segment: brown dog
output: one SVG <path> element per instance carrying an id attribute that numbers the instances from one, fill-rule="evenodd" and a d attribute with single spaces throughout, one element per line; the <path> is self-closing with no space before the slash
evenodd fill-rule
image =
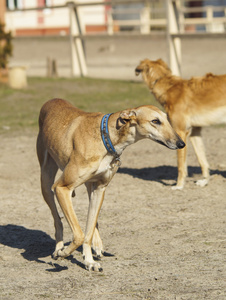
<path id="1" fill-rule="evenodd" d="M 206 158 L 205 151 L 201 135 L 201 127 L 226 122 L 226 75 L 217 76 L 210 73 L 203 77 L 192 78 L 189 80 L 185 80 L 173 75 L 165 62 L 160 59 L 156 61 L 151 61 L 145 58 L 135 69 L 136 75 L 142 74 L 143 79 L 155 97 L 165 109 L 172 125 L 181 138 L 186 142 L 187 137 L 190 133 L 190 138 L 202 170 L 204 179 L 197 182 L 197 185 L 204 186 L 208 183 L 209 177 L 209 165 Z M 186 147 L 178 151 L 178 174 L 177 185 L 172 189 L 182 189 L 184 185 L 187 174 L 186 151 Z"/>
<path id="2" fill-rule="evenodd" d="M 101 256 L 103 247 L 97 227 L 98 216 L 104 197 L 105 189 L 118 169 L 122 152 L 127 146 L 143 138 L 147 138 L 160 143 L 172 149 L 184 148 L 184 143 L 172 128 L 167 119 L 166 114 L 153 106 L 144 106 L 107 115 L 100 113 L 87 113 L 60 99 L 53 99 L 44 104 L 40 112 L 39 123 L 39 132 L 37 140 L 37 152 L 41 169 L 41 185 L 43 197 L 51 210 L 54 219 L 56 243 L 56 247 L 53 258 L 66 257 L 83 243 L 83 254 L 86 268 L 90 270 L 101 271 L 100 264 L 94 261 L 91 249 L 91 242 L 97 255 Z M 71 199 L 74 189 L 85 182 L 89 196 L 89 207 L 85 235 L 83 234 L 74 211 Z M 63 238 L 63 227 L 54 199 L 54 192 L 73 233 L 73 240 L 68 247 L 64 247 Z M 56 172 L 60 168 L 63 172 L 61 176 L 54 184 Z"/>

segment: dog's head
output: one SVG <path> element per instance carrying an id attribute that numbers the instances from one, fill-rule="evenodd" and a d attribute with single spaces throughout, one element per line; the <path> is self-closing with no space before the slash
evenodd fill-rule
<path id="1" fill-rule="evenodd" d="M 144 105 L 146 106 L 141 106 L 130 110 L 126 110 L 120 113 L 120 117 L 126 128 L 127 126 L 127 134 L 135 135 L 135 140 L 137 141 L 144 138 L 148 138 L 165 146 L 171 149 L 179 149 L 184 148 L 185 144 L 172 127 L 169 122 L 166 114 L 156 107 L 151 105 Z"/>
<path id="2" fill-rule="evenodd" d="M 144 59 L 146 60 L 141 61 L 139 65 L 137 66 L 135 70 L 135 74 L 138 76 L 141 72 L 144 81 L 147 83 L 150 88 L 152 88 L 153 84 L 161 78 L 165 76 L 169 76 L 172 74 L 171 71 L 165 62 L 161 59 L 155 60 L 157 61 L 152 61 L 148 59 Z"/>

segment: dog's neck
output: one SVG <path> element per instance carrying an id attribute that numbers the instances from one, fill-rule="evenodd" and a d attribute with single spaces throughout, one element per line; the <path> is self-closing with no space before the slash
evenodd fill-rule
<path id="1" fill-rule="evenodd" d="M 175 83 L 175 80 L 180 77 L 177 77 L 173 75 L 167 75 L 165 76 L 160 78 L 150 85 L 148 85 L 150 90 L 153 94 L 158 102 L 163 106 L 165 106 L 166 102 L 167 102 L 168 92 Z"/>
<path id="2" fill-rule="evenodd" d="M 119 112 L 112 114 L 109 119 L 108 124 L 109 135 L 112 143 L 116 151 L 118 156 L 120 156 L 126 147 L 136 142 L 136 140 L 135 127 L 130 125 L 129 122 L 123 122 L 120 117 L 120 112 Z"/>
<path id="3" fill-rule="evenodd" d="M 112 143 L 109 133 L 108 127 L 108 123 L 109 119 L 112 114 L 113 113 L 109 113 L 109 114 L 104 115 L 101 121 L 101 137 L 105 147 L 107 151 L 117 159 L 119 159 L 120 154 L 118 154 Z"/>

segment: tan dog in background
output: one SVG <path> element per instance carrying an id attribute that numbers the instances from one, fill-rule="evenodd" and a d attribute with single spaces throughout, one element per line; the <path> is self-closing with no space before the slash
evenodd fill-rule
<path id="1" fill-rule="evenodd" d="M 203 77 L 194 77 L 189 80 L 185 80 L 177 76 L 173 76 L 171 71 L 163 60 L 160 59 L 155 61 L 144 59 L 135 69 L 136 75 L 142 74 L 143 79 L 155 97 L 164 108 L 168 116 L 173 127 L 180 136 L 186 142 L 187 136 L 189 135 L 200 165 L 204 179 L 197 181 L 197 185 L 204 186 L 208 183 L 209 177 L 209 165 L 206 158 L 205 151 L 201 135 L 201 127 L 216 124 L 226 123 L 226 75 L 214 75 L 210 73 Z M 187 174 L 186 147 L 178 151 L 178 174 L 177 185 L 172 189 L 182 189 L 184 185 Z"/>
<path id="2" fill-rule="evenodd" d="M 91 243 L 96 254 L 100 257 L 103 251 L 103 245 L 97 227 L 97 220 L 104 197 L 105 189 L 118 169 L 120 160 L 120 156 L 126 147 L 144 138 L 150 139 L 166 146 L 171 149 L 176 149 L 184 147 L 184 143 L 172 128 L 165 113 L 153 106 L 144 106 L 111 114 L 103 130 L 102 125 L 104 114 L 100 113 L 87 113 L 60 99 L 54 99 L 45 103 L 41 109 L 39 119 L 39 132 L 37 140 L 37 153 L 41 169 L 41 186 L 43 196 L 50 209 L 54 219 L 56 246 L 53 256 L 55 259 L 68 256 L 83 243 L 83 255 L 86 268 L 90 270 L 101 271 L 102 269 L 99 263 L 94 261 L 91 249 Z M 89 206 L 85 234 L 83 233 L 74 210 L 71 199 L 75 188 L 83 184 L 85 183 L 89 196 Z M 68 247 L 64 247 L 63 236 L 63 226 L 54 199 L 54 193 L 73 233 L 73 239 Z M 109 139 L 107 144 L 112 143 L 113 154 L 104 144 L 103 135 L 106 139 L 106 128 L 108 128 Z M 55 177 L 59 168 L 63 173 L 56 182 Z"/>

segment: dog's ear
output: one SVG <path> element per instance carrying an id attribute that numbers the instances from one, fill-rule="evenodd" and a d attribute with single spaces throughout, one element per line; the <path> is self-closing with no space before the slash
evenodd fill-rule
<path id="1" fill-rule="evenodd" d="M 166 63 L 160 58 L 161 59 L 157 59 L 156 62 L 157 63 L 161 65 L 166 66 Z"/>
<path id="2" fill-rule="evenodd" d="M 120 118 L 126 121 L 132 120 L 136 119 L 136 112 L 133 110 L 125 110 L 120 113 Z"/>
<path id="3" fill-rule="evenodd" d="M 136 119 L 136 112 L 133 110 L 125 110 L 121 112 L 119 116 L 119 123 L 120 121 L 121 125 L 124 125 L 128 123 L 129 122 L 131 123 L 129 124 L 135 123 Z"/>
<path id="4" fill-rule="evenodd" d="M 166 74 L 171 73 L 171 71 L 169 67 L 166 63 L 166 62 L 161 59 L 159 59 L 155 62 L 157 63 L 163 68 Z"/>
<path id="5" fill-rule="evenodd" d="M 136 121 L 136 112 L 133 110 L 125 110 L 121 112 L 118 119 L 117 120 L 117 128 L 116 126 L 117 129 L 126 128 L 124 127 L 128 124 L 130 124 L 130 125 L 134 123 L 135 125 Z"/>

